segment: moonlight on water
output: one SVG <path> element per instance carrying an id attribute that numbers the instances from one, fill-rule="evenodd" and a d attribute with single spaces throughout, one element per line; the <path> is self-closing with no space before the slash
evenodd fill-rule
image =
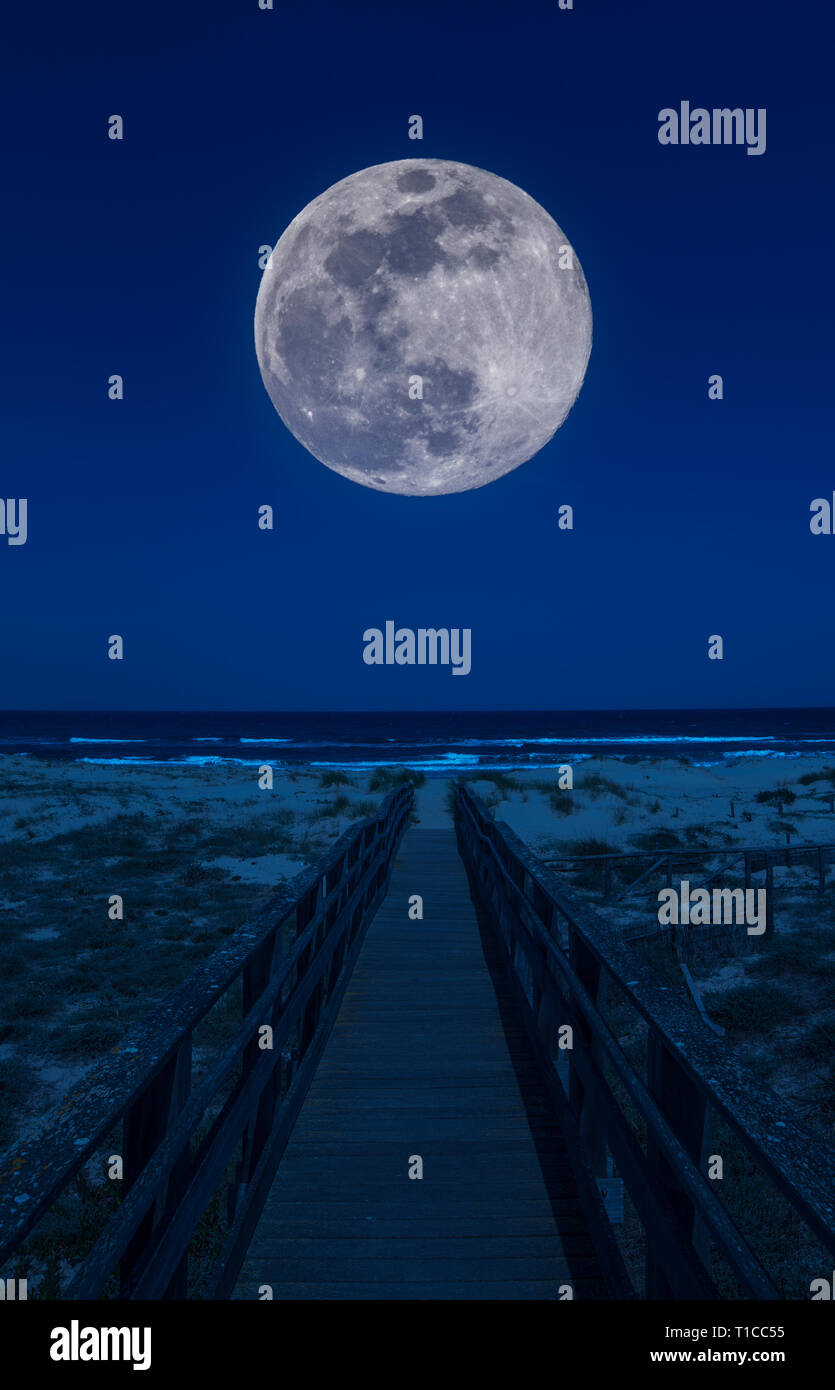
<path id="1" fill-rule="evenodd" d="M 592 323 L 589 293 L 579 261 L 561 229 L 540 205 L 514 184 L 479 168 L 443 159 L 386 162 L 349 175 L 316 198 L 295 217 L 272 251 L 260 285 L 255 312 L 255 347 L 265 387 L 285 425 L 315 458 L 352 481 L 383 491 L 423 497 L 485 486 L 533 457 L 563 423 L 581 388 L 591 348 Z"/>

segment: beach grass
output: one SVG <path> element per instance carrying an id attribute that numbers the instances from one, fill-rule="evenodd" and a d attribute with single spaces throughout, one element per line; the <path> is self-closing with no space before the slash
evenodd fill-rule
<path id="1" fill-rule="evenodd" d="M 596 798 L 606 794 L 611 795 L 621 800 L 629 800 L 629 791 L 623 785 L 611 778 L 597 772 L 589 772 L 581 775 L 576 784 L 578 788 L 591 797 Z"/>
<path id="2" fill-rule="evenodd" d="M 743 983 L 724 989 L 711 991 L 706 1002 L 712 1018 L 734 1036 L 762 1035 L 793 1021 L 797 1014 L 797 999 L 792 991 L 775 982 L 764 981 L 760 983 Z"/>
<path id="3" fill-rule="evenodd" d="M 332 769 L 328 769 L 321 774 L 319 778 L 319 785 L 324 789 L 328 789 L 335 786 L 341 786 L 354 785 L 351 778 L 343 771 Z"/>
<path id="4" fill-rule="evenodd" d="M 671 828 L 660 827 L 634 834 L 630 837 L 632 845 L 639 851 L 662 851 L 680 848 L 683 842 L 680 834 Z"/>
<path id="5" fill-rule="evenodd" d="M 237 791 L 241 774 L 223 769 L 210 774 L 221 794 L 213 807 L 187 791 L 199 783 L 198 774 L 133 772 L 125 769 L 101 791 L 90 781 L 81 796 L 49 800 L 56 774 L 49 768 L 42 779 L 41 801 L 32 790 L 32 813 L 10 817 L 0 851 L 0 899 L 5 902 L 0 961 L 5 986 L 0 995 L 0 1151 L 50 1107 L 75 1080 L 141 1024 L 198 964 L 259 911 L 281 881 L 320 857 L 349 823 L 376 812 L 380 799 L 354 794 L 350 785 L 322 805 L 312 791 L 322 780 L 309 775 L 292 807 L 279 795 L 258 791 L 249 777 L 244 792 Z M 0 787 L 0 808 L 9 793 L 22 790 L 13 776 Z M 122 899 L 122 918 L 110 916 L 113 894 Z M 69 776 L 90 778 L 89 772 L 69 765 Z M 25 1088 L 16 1084 L 23 1067 L 29 1081 Z"/>
<path id="6" fill-rule="evenodd" d="M 410 783 L 418 787 L 423 786 L 426 780 L 424 772 L 414 771 L 406 768 L 396 769 L 382 767 L 375 770 L 368 781 L 368 792 L 388 793 Z"/>

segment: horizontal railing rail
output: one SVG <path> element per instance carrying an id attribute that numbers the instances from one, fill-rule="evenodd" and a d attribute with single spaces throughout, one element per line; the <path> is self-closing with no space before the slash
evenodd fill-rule
<path id="1" fill-rule="evenodd" d="M 710 848 L 682 846 L 644 851 L 634 850 L 596 854 L 553 853 L 542 856 L 542 862 L 554 870 L 570 870 L 569 866 L 581 866 L 600 863 L 604 870 L 603 900 L 608 901 L 612 896 L 615 869 L 632 862 L 641 865 L 645 860 L 648 866 L 641 869 L 637 876 L 625 885 L 615 901 L 623 900 L 655 871 L 663 869 L 667 888 L 672 886 L 674 866 L 700 859 L 708 860 L 724 858 L 725 863 L 695 886 L 705 886 L 742 861 L 745 888 L 751 887 L 752 874 L 764 872 L 769 878 L 775 867 L 799 867 L 807 864 L 817 871 L 818 891 L 823 892 L 827 886 L 826 867 L 835 860 L 835 843 L 749 847 L 728 845 Z"/>
<path id="2" fill-rule="evenodd" d="M 775 1282 L 720 1201 L 706 1173 L 713 1112 L 723 1117 L 762 1172 L 829 1254 L 835 1255 L 835 1155 L 827 1143 L 795 1123 L 789 1111 L 780 1119 L 781 1103 L 731 1057 L 726 1046 L 705 1028 L 691 1005 L 660 990 L 656 977 L 607 922 L 565 898 L 553 875 L 506 825 L 493 820 L 466 786 L 456 788 L 459 842 L 477 900 L 499 940 L 555 1105 L 568 1116 L 568 1135 L 577 1134 L 582 1152 L 573 1156 L 593 1235 L 600 1227 L 600 1207 L 583 1171 L 586 1165 L 597 1178 L 606 1178 L 610 1152 L 645 1231 L 647 1298 L 718 1298 L 712 1267 L 711 1244 L 722 1254 L 746 1296 L 762 1299 L 780 1298 Z M 647 1027 L 646 1077 L 635 1067 L 603 1015 L 610 982 Z M 568 1060 L 568 1087 L 562 1083 L 557 1058 Z M 563 1051 L 559 1041 L 569 1025 L 573 1046 Z"/>
<path id="3" fill-rule="evenodd" d="M 259 914 L 194 971 L 152 1019 L 48 1118 L 46 1130 L 17 1144 L 0 1159 L 0 1266 L 16 1252 L 91 1156 L 122 1123 L 123 1199 L 60 1296 L 73 1299 L 101 1297 L 118 1269 L 120 1298 L 183 1298 L 188 1296 L 188 1251 L 194 1232 L 230 1166 L 235 1165 L 225 1238 L 210 1279 L 209 1297 L 229 1296 L 252 1232 L 334 1020 L 367 927 L 385 892 L 395 852 L 408 821 L 414 790 L 409 784 L 388 796 L 375 814 L 348 830 L 320 862 L 288 883 Z M 243 1021 L 192 1090 L 192 1039 L 196 1026 L 240 979 Z"/>

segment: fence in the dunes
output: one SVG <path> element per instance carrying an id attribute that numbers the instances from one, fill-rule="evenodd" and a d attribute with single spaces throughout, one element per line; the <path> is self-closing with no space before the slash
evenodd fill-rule
<path id="1" fill-rule="evenodd" d="M 764 875 L 760 881 L 766 890 L 766 934 L 771 935 L 775 929 L 774 910 L 775 897 L 774 868 L 807 868 L 816 882 L 818 892 L 823 893 L 827 885 L 827 867 L 835 861 L 835 844 L 801 844 L 796 846 L 720 847 L 684 847 L 646 851 L 632 850 L 589 855 L 559 854 L 544 856 L 543 861 L 551 871 L 571 873 L 594 871 L 600 886 L 600 896 L 602 904 L 615 904 L 626 901 L 642 884 L 646 892 L 661 883 L 667 888 L 673 887 L 674 877 L 694 875 L 691 892 L 725 880 L 732 871 L 741 878 L 743 890 L 751 889 L 756 875 Z M 624 933 L 630 939 L 648 939 L 663 933 L 657 924 L 648 930 L 629 926 Z"/>
<path id="2" fill-rule="evenodd" d="M 189 1290 L 189 1249 L 196 1233 L 204 1245 L 222 1232 L 205 1298 L 228 1296 L 295 1119 L 311 1081 L 369 923 L 386 890 L 394 855 L 409 818 L 414 789 L 409 784 L 386 798 L 377 813 L 349 829 L 319 863 L 287 884 L 252 924 L 241 929 L 195 971 L 146 1026 L 93 1075 L 51 1120 L 49 1131 L 15 1145 L 0 1162 L 0 1267 L 10 1258 L 67 1191 L 92 1154 L 115 1141 L 113 1159 L 121 1160 L 121 1200 L 60 1296 L 71 1299 L 107 1297 L 150 1299 L 187 1297 Z M 193 1069 L 193 1041 L 196 1029 L 215 1006 L 234 1002 L 232 991 L 240 992 L 242 1019 L 199 1077 Z M 225 1218 L 206 1227 L 206 1211 L 220 1200 Z"/>

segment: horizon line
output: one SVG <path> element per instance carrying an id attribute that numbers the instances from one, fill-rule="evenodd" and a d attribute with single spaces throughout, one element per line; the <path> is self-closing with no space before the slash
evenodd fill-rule
<path id="1" fill-rule="evenodd" d="M 538 706 L 526 707 L 476 707 L 464 709 L 389 708 L 385 707 L 336 709 L 321 707 L 294 709 L 231 707 L 227 708 L 209 707 L 126 707 L 122 708 L 91 706 L 60 707 L 56 706 L 0 707 L 0 716 L 42 714 L 179 715 L 185 714 L 295 716 L 326 715 L 387 715 L 460 716 L 490 714 L 502 715 L 529 714 L 553 715 L 612 714 L 675 714 L 738 713 L 798 711 L 835 713 L 835 705 L 786 704 L 782 705 L 760 705 L 650 706 L 595 706 L 560 708 Z"/>

